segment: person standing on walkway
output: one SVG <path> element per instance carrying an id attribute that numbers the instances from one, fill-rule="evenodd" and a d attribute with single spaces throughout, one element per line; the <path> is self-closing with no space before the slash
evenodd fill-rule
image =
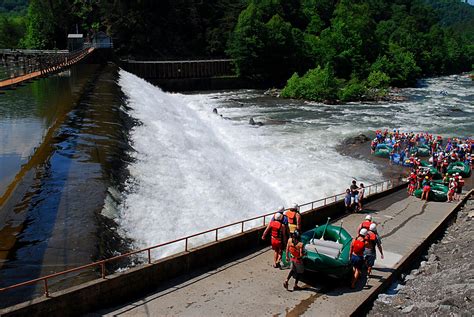
<path id="1" fill-rule="evenodd" d="M 301 276 L 304 272 L 303 256 L 304 252 L 303 248 L 303 244 L 300 239 L 300 235 L 298 229 L 289 235 L 292 235 L 288 241 L 286 249 L 286 260 L 287 262 L 291 261 L 290 267 L 290 271 L 284 283 L 283 284 L 284 288 L 288 290 L 288 283 L 292 276 L 295 280 L 293 290 L 299 290 L 301 289 L 298 285 Z"/>
<path id="2" fill-rule="evenodd" d="M 274 251 L 274 261 L 273 268 L 279 268 L 282 254 L 283 245 L 286 240 L 286 227 L 282 223 L 283 215 L 278 212 L 274 214 L 274 218 L 270 222 L 264 232 L 262 236 L 262 240 L 264 240 L 268 233 L 271 231 L 271 244 Z"/>
<path id="3" fill-rule="evenodd" d="M 359 231 L 359 235 L 352 241 L 350 249 L 350 259 L 353 269 L 353 274 L 351 284 L 351 288 L 355 288 L 355 285 L 361 275 L 361 271 L 364 265 L 364 259 L 365 237 L 368 230 L 364 228 Z"/>
<path id="4" fill-rule="evenodd" d="M 366 263 L 367 267 L 367 275 L 370 276 L 373 267 L 376 259 L 376 249 L 377 247 L 381 255 L 381 259 L 384 258 L 381 240 L 377 232 L 376 224 L 372 223 L 370 226 L 365 238 L 364 259 Z"/>
<path id="5" fill-rule="evenodd" d="M 350 186 L 350 187 L 352 198 L 351 204 L 355 211 L 357 211 L 356 208 L 357 205 L 358 207 L 358 198 L 359 200 L 358 189 L 359 189 L 356 184 L 356 180 L 353 180 L 351 185 Z"/>
<path id="6" fill-rule="evenodd" d="M 361 232 L 359 231 L 364 228 L 364 229 L 369 230 L 370 226 L 372 223 L 372 216 L 370 214 L 365 216 L 365 220 L 358 226 L 357 231 L 357 232 Z"/>
<path id="7" fill-rule="evenodd" d="M 363 205 L 362 206 L 363 199 L 365 195 L 365 187 L 363 183 L 360 183 L 358 191 L 358 196 L 359 203 L 358 201 L 359 211 L 363 210 L 362 209 Z"/>
<path id="8" fill-rule="evenodd" d="M 298 204 L 294 203 L 291 208 L 286 211 L 285 211 L 284 215 L 288 218 L 288 223 L 289 233 L 293 233 L 295 230 L 299 230 L 301 233 L 301 216 L 299 212 Z"/>

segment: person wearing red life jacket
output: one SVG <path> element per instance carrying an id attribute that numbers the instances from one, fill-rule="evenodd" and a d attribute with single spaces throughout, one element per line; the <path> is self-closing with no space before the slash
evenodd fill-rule
<path id="1" fill-rule="evenodd" d="M 287 262 L 290 261 L 290 271 L 286 279 L 283 284 L 284 288 L 288 290 L 288 283 L 292 276 L 295 280 L 293 290 L 297 290 L 301 289 L 298 285 L 300 278 L 304 272 L 304 268 L 303 259 L 304 251 L 303 244 L 301 241 L 299 232 L 300 231 L 296 230 L 290 234 L 290 238 L 288 241 L 286 249 L 286 258 Z"/>
<path id="2" fill-rule="evenodd" d="M 364 265 L 364 257 L 365 241 L 365 237 L 368 231 L 367 229 L 363 228 L 359 231 L 359 235 L 352 241 L 350 249 L 350 258 L 353 269 L 353 274 L 351 284 L 351 288 L 355 288 L 355 284 L 356 284 L 361 274 L 361 271 Z"/>
<path id="3" fill-rule="evenodd" d="M 286 226 L 282 223 L 283 215 L 278 212 L 274 214 L 273 220 L 271 220 L 264 232 L 262 236 L 262 240 L 264 240 L 268 233 L 271 232 L 271 245 L 274 252 L 274 261 L 273 268 L 279 268 L 281 259 L 283 246 L 286 239 Z"/>
<path id="4" fill-rule="evenodd" d="M 377 232 L 376 224 L 372 223 L 370 226 L 365 238 L 364 260 L 365 260 L 367 267 L 367 275 L 370 276 L 373 267 L 376 259 L 376 249 L 377 247 L 381 255 L 381 259 L 384 258 L 381 240 Z"/>
<path id="5" fill-rule="evenodd" d="M 370 225 L 372 224 L 372 216 L 370 215 L 366 215 L 365 220 L 358 226 L 357 231 L 357 232 L 361 232 L 359 231 L 364 228 L 365 229 L 369 230 Z"/>

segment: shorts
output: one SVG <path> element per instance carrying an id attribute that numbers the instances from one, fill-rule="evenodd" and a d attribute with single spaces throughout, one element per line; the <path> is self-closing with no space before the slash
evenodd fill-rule
<path id="1" fill-rule="evenodd" d="M 376 257 L 376 255 L 374 254 L 368 254 L 364 255 L 364 258 L 366 262 L 368 267 L 373 267 L 375 263 Z"/>
<path id="2" fill-rule="evenodd" d="M 351 202 L 354 203 L 358 203 L 359 201 L 359 196 L 357 195 L 351 197 Z"/>
<path id="3" fill-rule="evenodd" d="M 362 269 L 364 264 L 364 258 L 365 257 L 352 254 L 351 257 L 351 263 L 353 267 L 358 269 Z"/>
<path id="4" fill-rule="evenodd" d="M 282 244 L 281 240 L 278 240 L 274 238 L 272 238 L 271 241 L 272 249 L 277 252 L 278 252 L 282 251 Z"/>
<path id="5" fill-rule="evenodd" d="M 298 274 L 303 274 L 304 272 L 304 264 L 302 263 L 296 263 L 295 261 L 291 261 L 290 265 L 290 269 Z"/>
<path id="6" fill-rule="evenodd" d="M 457 195 L 458 194 L 461 194 L 462 192 L 462 188 L 458 187 L 456 190 Z"/>

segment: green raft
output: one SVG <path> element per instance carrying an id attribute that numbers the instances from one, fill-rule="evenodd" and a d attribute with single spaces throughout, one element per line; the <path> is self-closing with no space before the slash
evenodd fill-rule
<path id="1" fill-rule="evenodd" d="M 305 253 L 303 260 L 305 270 L 317 272 L 337 278 L 342 278 L 347 276 L 351 271 L 350 257 L 349 255 L 352 238 L 350 234 L 343 228 L 339 226 L 327 225 L 322 225 L 306 232 L 300 236 L 304 245 Z M 285 252 L 283 252 L 283 264 L 288 265 Z M 319 239 L 324 235 L 324 240 Z"/>
<path id="2" fill-rule="evenodd" d="M 428 162 L 425 161 L 421 161 L 421 165 L 423 169 L 424 168 L 429 169 L 430 174 L 432 175 L 432 179 L 435 180 L 441 180 L 443 177 L 441 173 L 434 167 Z"/>
<path id="3" fill-rule="evenodd" d="M 460 173 L 458 174 L 463 177 L 468 177 L 471 175 L 471 171 L 470 167 L 466 164 L 462 162 L 454 162 L 448 165 L 447 172 L 449 175 L 452 175 L 456 173 Z"/>
<path id="4" fill-rule="evenodd" d="M 380 157 L 389 158 L 392 151 L 392 147 L 390 145 L 384 144 L 378 144 L 373 155 Z"/>
<path id="5" fill-rule="evenodd" d="M 443 184 L 439 182 L 431 182 L 431 190 L 427 198 L 431 201 L 443 202 L 448 200 L 447 199 L 448 187 Z M 422 194 L 422 189 L 418 189 L 416 190 L 415 190 L 414 194 L 416 197 L 421 198 Z"/>
<path id="6" fill-rule="evenodd" d="M 414 154 L 417 156 L 422 157 L 426 157 L 430 156 L 430 149 L 428 145 L 421 145 L 419 146 L 414 147 L 410 150 L 410 154 Z"/>

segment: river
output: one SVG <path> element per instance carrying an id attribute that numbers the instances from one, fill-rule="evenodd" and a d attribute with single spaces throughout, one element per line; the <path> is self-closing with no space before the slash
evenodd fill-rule
<path id="1" fill-rule="evenodd" d="M 0 196 L 0 287 L 96 260 L 128 249 L 148 246 L 275 210 L 279 206 L 305 202 L 344 191 L 352 179 L 369 184 L 383 179 L 383 174 L 372 161 L 341 155 L 337 149 L 345 138 L 383 128 L 399 128 L 406 131 L 427 131 L 444 135 L 472 136 L 474 132 L 474 94 L 471 80 L 463 76 L 452 76 L 423 80 L 418 88 L 402 89 L 401 94 L 408 97 L 406 102 L 362 103 L 329 105 L 271 97 L 258 90 L 203 92 L 184 94 L 167 93 L 137 77 L 111 66 L 79 65 L 64 73 L 39 80 L 0 95 Z M 250 118 L 266 123 L 261 127 L 249 125 Z M 177 247 L 160 252 L 160 257 L 175 251 Z M 19 299 L 19 293 L 12 293 L 7 300 Z M 80 278 L 89 279 L 93 273 L 85 272 Z M 31 294 L 39 290 L 31 287 L 27 293 Z M 213 113 L 215 107 L 222 116 Z"/>

